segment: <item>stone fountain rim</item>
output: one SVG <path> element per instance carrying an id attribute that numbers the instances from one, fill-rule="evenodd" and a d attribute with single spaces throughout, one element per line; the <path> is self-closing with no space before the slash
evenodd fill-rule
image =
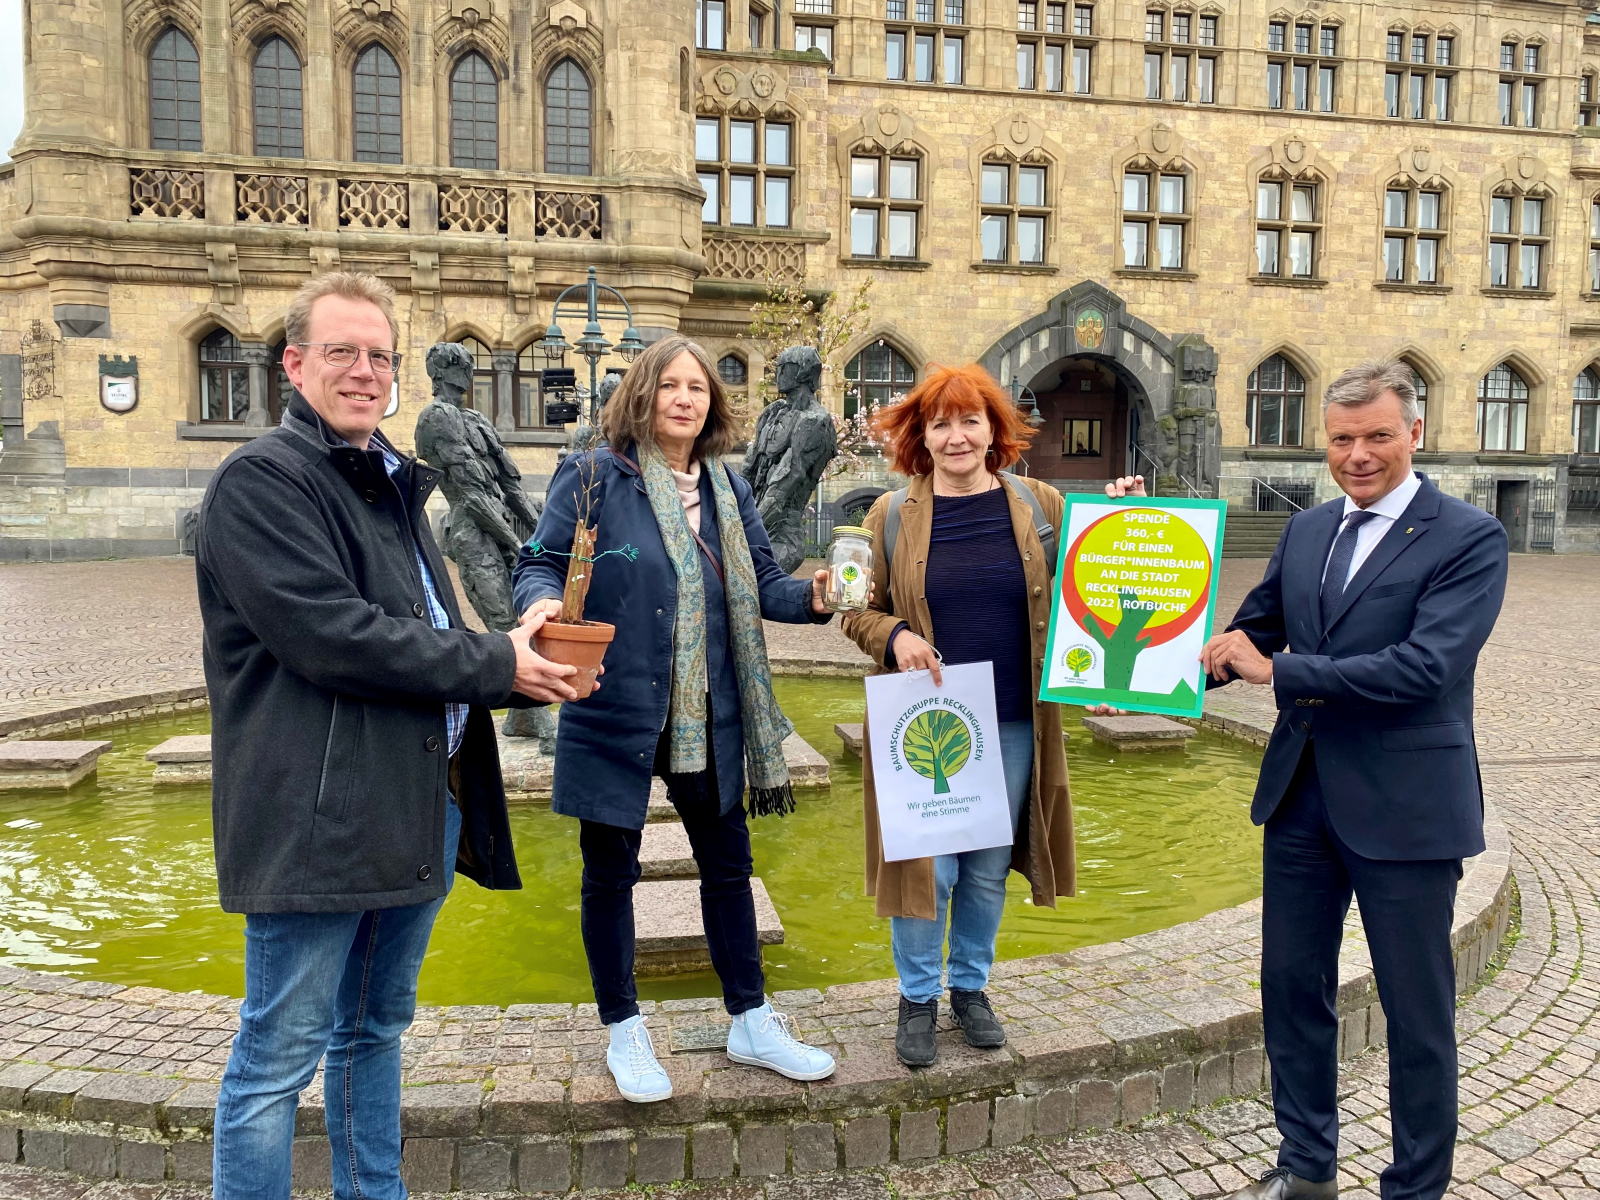
<path id="1" fill-rule="evenodd" d="M 794 1087 L 783 1096 L 720 1096 L 713 1077 L 696 1103 L 668 1113 L 620 1103 L 592 1078 L 411 1086 L 402 1113 L 407 1144 L 443 1158 L 445 1174 L 467 1191 L 467 1158 L 481 1165 L 485 1146 L 500 1145 L 518 1180 L 535 1177 L 586 1188 L 592 1176 L 646 1182 L 646 1165 L 662 1152 L 678 1178 L 719 1179 L 739 1174 L 767 1173 L 755 1163 L 773 1160 L 778 1175 L 922 1159 L 1078 1130 L 1137 1124 L 1146 1116 L 1259 1093 L 1266 1078 L 1259 1009 L 1218 1005 L 1187 1022 L 1170 1018 L 1157 1030 L 1130 1016 L 1118 1030 L 1091 1024 L 1013 1038 L 1002 1057 L 914 1074 L 872 1053 L 847 1048 L 839 1079 Z M 0 1122 L 21 1129 L 24 1157 L 70 1155 L 68 1138 L 86 1138 L 95 1163 L 131 1162 L 161 1146 L 149 1162 L 174 1179 L 208 1179 L 213 1082 L 129 1071 L 61 1068 L 17 1058 L 0 1066 Z M 1452 935 L 1461 987 L 1481 977 L 1498 945 L 1509 914 L 1512 888 L 1509 834 L 1486 796 L 1486 852 L 1466 863 Z M 88 702 L 41 704 L 34 712 L 0 721 L 0 740 L 55 735 L 208 707 L 204 686 L 101 695 Z M 1249 925 L 1259 914 L 1259 899 L 1117 942 L 996 964 L 997 978 L 1147 961 L 1200 926 Z M 173 1021 L 233 1013 L 238 999 L 140 988 L 0 966 L 0 989 L 73 998 L 87 1004 L 110 999 L 162 1010 Z M 1340 979 L 1341 1049 L 1353 1053 L 1381 1038 L 1382 1020 L 1370 968 L 1353 965 Z M 1212 711 L 1195 724 L 1262 745 L 1272 730 L 1250 712 Z M 585 1018 L 570 1003 L 544 1006 L 473 1006 L 475 1016 Z M 867 1001 L 893 989 L 892 979 L 835 985 L 809 1003 Z M 665 1012 L 701 1001 L 663 1002 Z M 443 1014 L 419 1009 L 419 1021 Z"/>

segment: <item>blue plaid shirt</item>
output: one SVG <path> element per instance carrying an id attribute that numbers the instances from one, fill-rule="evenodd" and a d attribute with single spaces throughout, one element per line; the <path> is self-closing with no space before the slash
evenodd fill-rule
<path id="1" fill-rule="evenodd" d="M 427 609 L 431 623 L 435 629 L 447 629 L 451 626 L 448 613 L 439 598 L 434 580 L 419 545 L 414 542 L 414 550 L 424 586 Z M 448 751 L 453 756 L 461 745 L 468 713 L 468 705 L 451 701 L 446 707 Z M 401 459 L 381 443 L 376 443 L 382 452 L 386 470 L 391 477 L 402 467 Z"/>

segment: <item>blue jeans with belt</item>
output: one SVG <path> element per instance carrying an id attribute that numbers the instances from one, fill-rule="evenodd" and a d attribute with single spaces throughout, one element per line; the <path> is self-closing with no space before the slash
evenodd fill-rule
<path id="1" fill-rule="evenodd" d="M 947 915 L 949 943 L 948 987 L 975 991 L 985 988 L 996 953 L 996 938 L 1002 914 L 1013 847 L 1009 845 L 934 857 L 936 918 L 892 917 L 890 939 L 903 997 L 914 1002 L 926 1002 L 941 995 Z M 1031 720 L 1000 723 L 999 737 L 1014 838 L 1031 783 L 1034 752 L 1034 725 Z"/>
<path id="2" fill-rule="evenodd" d="M 401 1200 L 408 1195 L 400 1179 L 401 1035 L 413 1019 L 418 978 L 434 921 L 443 902 L 442 898 L 415 905 L 362 912 L 247 914 L 246 921 L 245 999 L 217 1103 L 214 1132 L 213 1188 L 215 1200 L 289 1200 L 296 1103 L 324 1056 L 325 1119 L 332 1150 L 332 1178 L 336 1200 Z M 447 890 L 452 883 L 462 815 L 453 801 L 447 805 L 444 863 Z"/>

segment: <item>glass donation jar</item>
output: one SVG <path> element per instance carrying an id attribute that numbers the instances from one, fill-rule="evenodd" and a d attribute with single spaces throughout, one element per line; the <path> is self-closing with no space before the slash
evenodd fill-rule
<path id="1" fill-rule="evenodd" d="M 848 613 L 866 611 L 872 583 L 872 534 L 865 528 L 841 525 L 834 528 L 830 550 L 825 604 L 831 611 Z"/>

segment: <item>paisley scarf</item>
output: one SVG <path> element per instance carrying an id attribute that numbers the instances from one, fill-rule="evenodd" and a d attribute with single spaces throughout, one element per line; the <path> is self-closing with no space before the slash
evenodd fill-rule
<path id="1" fill-rule="evenodd" d="M 710 474 L 723 555 L 724 591 L 730 640 L 739 692 L 751 816 L 793 811 L 794 800 L 781 744 L 794 729 L 773 698 L 755 571 L 737 501 L 724 464 L 714 457 L 703 460 L 702 469 Z M 708 765 L 707 679 L 704 559 L 691 531 L 671 468 L 658 448 L 651 447 L 641 455 L 641 471 L 654 516 L 677 577 L 673 668 L 668 724 L 670 773 L 679 777 L 705 776 Z M 705 780 L 711 795 L 715 795 L 715 780 Z"/>

